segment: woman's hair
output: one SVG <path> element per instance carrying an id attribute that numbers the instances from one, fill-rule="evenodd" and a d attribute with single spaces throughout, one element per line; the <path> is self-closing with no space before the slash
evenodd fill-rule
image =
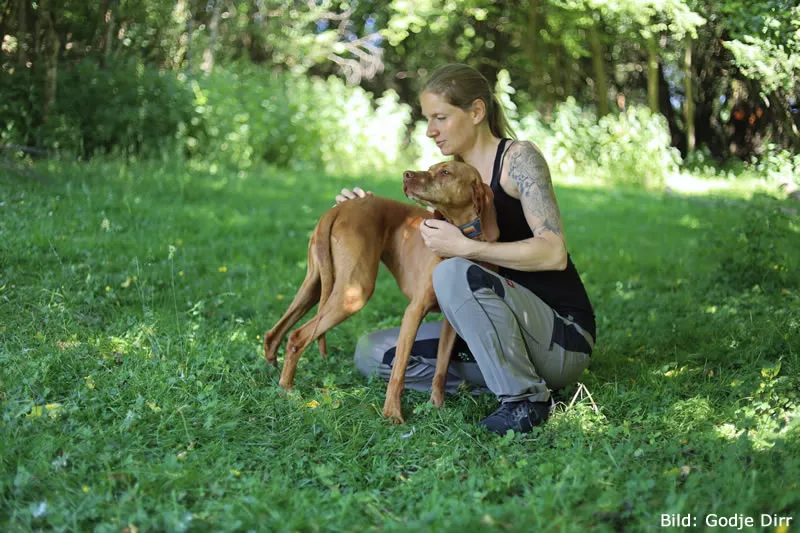
<path id="1" fill-rule="evenodd" d="M 431 76 L 424 87 L 423 92 L 430 92 L 443 96 L 449 104 L 465 110 L 469 110 L 475 100 L 479 99 L 484 102 L 488 124 L 493 135 L 499 138 L 509 137 L 517 139 L 506 118 L 501 104 L 492 92 L 489 82 L 479 71 L 465 64 L 447 64 L 437 69 Z"/>

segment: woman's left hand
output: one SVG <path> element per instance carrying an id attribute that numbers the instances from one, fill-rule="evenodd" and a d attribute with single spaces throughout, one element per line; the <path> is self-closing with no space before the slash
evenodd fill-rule
<path id="1" fill-rule="evenodd" d="M 433 219 L 426 219 L 420 226 L 420 232 L 426 246 L 439 256 L 444 258 L 453 257 L 465 257 L 470 249 L 472 241 L 468 238 L 455 226 L 443 220 Z"/>

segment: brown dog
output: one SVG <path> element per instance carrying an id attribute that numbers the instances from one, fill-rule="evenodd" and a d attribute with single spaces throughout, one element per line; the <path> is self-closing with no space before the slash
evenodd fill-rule
<path id="1" fill-rule="evenodd" d="M 466 235 L 493 242 L 499 237 L 491 189 L 483 183 L 477 169 L 465 163 L 449 161 L 433 165 L 428 171 L 404 172 L 404 192 L 410 198 L 435 208 L 436 213 L 394 200 L 373 196 L 345 201 L 323 214 L 310 239 L 308 251 L 308 270 L 304 281 L 286 313 L 264 337 L 264 358 L 277 367 L 277 350 L 287 332 L 319 301 L 317 315 L 290 335 L 279 385 L 285 389 L 291 389 L 299 357 L 309 344 L 318 338 L 321 355 L 326 356 L 324 333 L 360 310 L 373 294 L 380 260 L 395 278 L 401 291 L 410 301 L 404 313 L 397 344 L 395 359 L 387 389 L 383 416 L 403 424 L 400 401 L 410 352 L 421 321 L 428 312 L 438 309 L 432 281 L 433 270 L 442 259 L 425 246 L 419 232 L 419 225 L 429 218 L 443 218 L 460 227 Z M 456 333 L 445 319 L 441 332 L 431 400 L 438 408 L 443 404 L 446 373 Z"/>

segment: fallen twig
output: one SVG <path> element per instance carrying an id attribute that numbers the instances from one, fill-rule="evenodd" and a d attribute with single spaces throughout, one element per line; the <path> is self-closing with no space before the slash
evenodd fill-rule
<path id="1" fill-rule="evenodd" d="M 596 412 L 600 412 L 591 394 L 584 384 L 578 382 L 578 388 L 569 405 L 568 404 L 568 408 L 571 408 L 578 399 L 582 400 L 588 397 L 591 403 L 592 409 Z"/>

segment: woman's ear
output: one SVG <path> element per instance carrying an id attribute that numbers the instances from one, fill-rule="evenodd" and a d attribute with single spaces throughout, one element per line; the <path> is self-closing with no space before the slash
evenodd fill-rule
<path id="1" fill-rule="evenodd" d="M 473 121 L 473 124 L 478 125 L 486 116 L 486 104 L 483 99 L 477 98 L 472 103 L 471 113 Z"/>

